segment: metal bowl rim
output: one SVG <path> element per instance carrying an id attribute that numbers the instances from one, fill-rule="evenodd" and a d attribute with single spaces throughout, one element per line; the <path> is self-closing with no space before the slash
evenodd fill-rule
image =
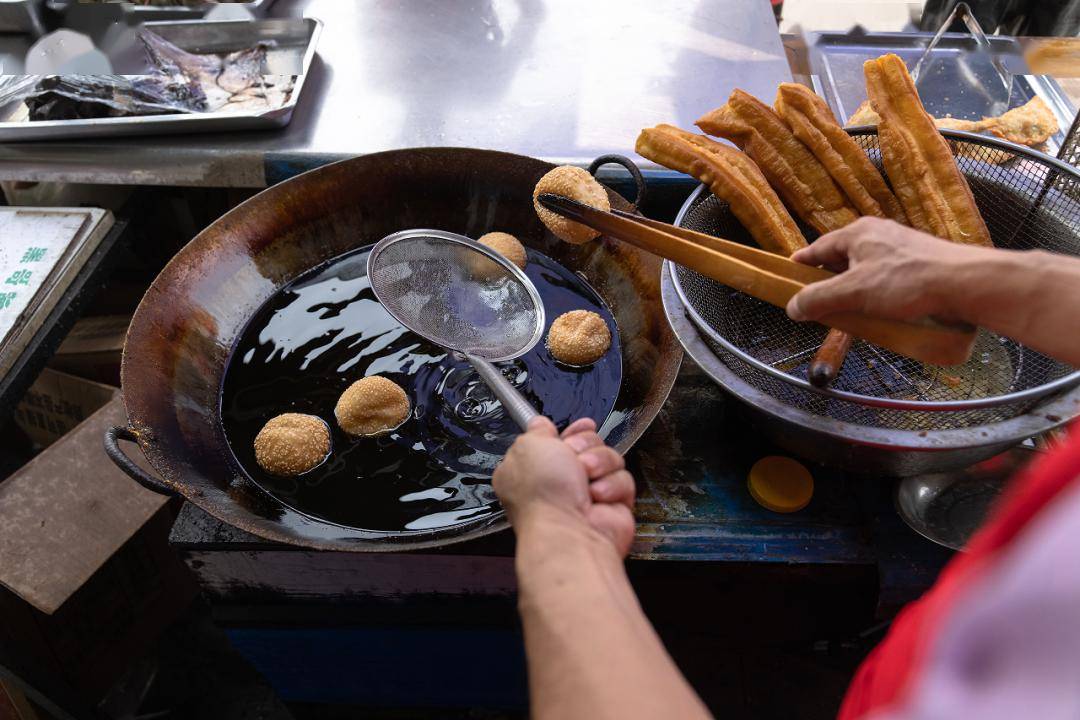
<path id="1" fill-rule="evenodd" d="M 839 440 L 860 442 L 895 451 L 949 451 L 1007 442 L 1019 442 L 1065 424 L 1073 417 L 1080 414 L 1080 387 L 1050 400 L 1039 407 L 1004 421 L 958 429 L 920 431 L 880 428 L 841 421 L 810 413 L 785 403 L 743 381 L 710 349 L 686 312 L 686 307 L 675 288 L 673 263 L 666 262 L 662 283 L 662 298 L 665 312 L 675 334 L 687 355 L 718 385 L 747 404 L 782 421 L 796 424 Z"/>

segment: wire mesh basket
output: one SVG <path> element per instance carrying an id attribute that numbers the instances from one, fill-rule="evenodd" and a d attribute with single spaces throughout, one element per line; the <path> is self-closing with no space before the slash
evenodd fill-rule
<path id="1" fill-rule="evenodd" d="M 1044 398 L 1080 383 L 1080 371 L 1009 339 L 981 330 L 971 358 L 965 365 L 945 368 L 926 365 L 857 339 L 837 379 L 830 388 L 816 388 L 806 379 L 809 363 L 828 330 L 817 323 L 793 323 L 782 308 L 773 307 L 679 265 L 673 273 L 674 285 L 689 315 L 717 357 L 742 380 L 792 407 L 843 422 L 899 430 L 930 431 L 965 428 L 1003 421 L 1026 412 Z M 1049 156 L 993 138 L 959 131 L 943 131 L 969 184 L 996 247 L 1020 250 L 1040 249 L 1080 257 L 1080 175 L 1073 168 Z M 676 223 L 683 227 L 747 244 L 754 242 L 725 204 L 702 187 L 688 201 Z M 881 166 L 876 130 L 863 128 L 850 131 L 876 165 Z M 809 241 L 816 235 L 804 226 Z"/>

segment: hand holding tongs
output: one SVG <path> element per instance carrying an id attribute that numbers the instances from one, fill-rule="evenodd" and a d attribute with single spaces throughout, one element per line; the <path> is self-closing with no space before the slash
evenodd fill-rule
<path id="1" fill-rule="evenodd" d="M 688 268 L 777 307 L 784 308 L 792 297 L 808 285 L 834 277 L 832 272 L 798 263 L 776 254 L 617 210 L 606 212 L 558 195 L 542 193 L 537 199 L 541 205 L 570 219 Z M 977 330 L 969 325 L 947 324 L 928 318 L 915 322 L 888 320 L 855 313 L 839 313 L 823 319 L 821 323 L 916 360 L 937 365 L 957 365 L 969 359 Z"/>

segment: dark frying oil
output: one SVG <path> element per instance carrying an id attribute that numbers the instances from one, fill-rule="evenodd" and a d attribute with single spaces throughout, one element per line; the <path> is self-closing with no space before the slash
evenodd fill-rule
<path id="1" fill-rule="evenodd" d="M 340 257 L 304 275 L 274 296 L 250 322 L 233 354 L 222 389 L 222 419 L 233 453 L 252 480 L 277 499 L 301 513 L 344 526 L 377 531 L 431 530 L 482 517 L 498 510 L 489 476 L 519 431 L 469 365 L 404 329 L 376 302 L 366 276 L 366 249 Z M 580 417 L 592 417 L 600 426 L 614 407 L 621 381 L 622 363 L 618 332 L 611 313 L 587 283 L 546 256 L 530 250 L 527 273 L 544 300 L 548 327 L 559 315 L 574 309 L 591 309 L 604 317 L 613 335 L 613 348 L 595 365 L 584 370 L 561 366 L 552 359 L 543 341 L 522 358 L 501 368 L 540 412 L 561 427 Z M 253 440 L 270 418 L 285 412 L 307 413 L 323 418 L 332 428 L 332 453 L 324 464 L 299 478 L 279 478 L 263 472 L 254 461 Z M 340 394 L 353 382 L 373 373 L 388 377 L 404 388 L 414 404 L 410 419 L 391 435 L 375 439 L 352 439 L 337 427 L 333 411 Z"/>

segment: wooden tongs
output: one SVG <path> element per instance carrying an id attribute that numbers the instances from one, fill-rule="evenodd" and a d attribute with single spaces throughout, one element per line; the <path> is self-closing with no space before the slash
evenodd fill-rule
<path id="1" fill-rule="evenodd" d="M 606 212 L 558 195 L 542 193 L 536 200 L 546 208 L 607 235 L 669 260 L 777 307 L 785 307 L 790 299 L 807 285 L 834 277 L 832 272 L 794 262 L 780 255 L 617 210 Z M 938 365 L 955 365 L 964 363 L 970 356 L 977 328 L 963 324 L 949 324 L 929 318 L 913 322 L 882 319 L 855 313 L 839 313 L 822 319 L 821 323 L 922 362 Z"/>

